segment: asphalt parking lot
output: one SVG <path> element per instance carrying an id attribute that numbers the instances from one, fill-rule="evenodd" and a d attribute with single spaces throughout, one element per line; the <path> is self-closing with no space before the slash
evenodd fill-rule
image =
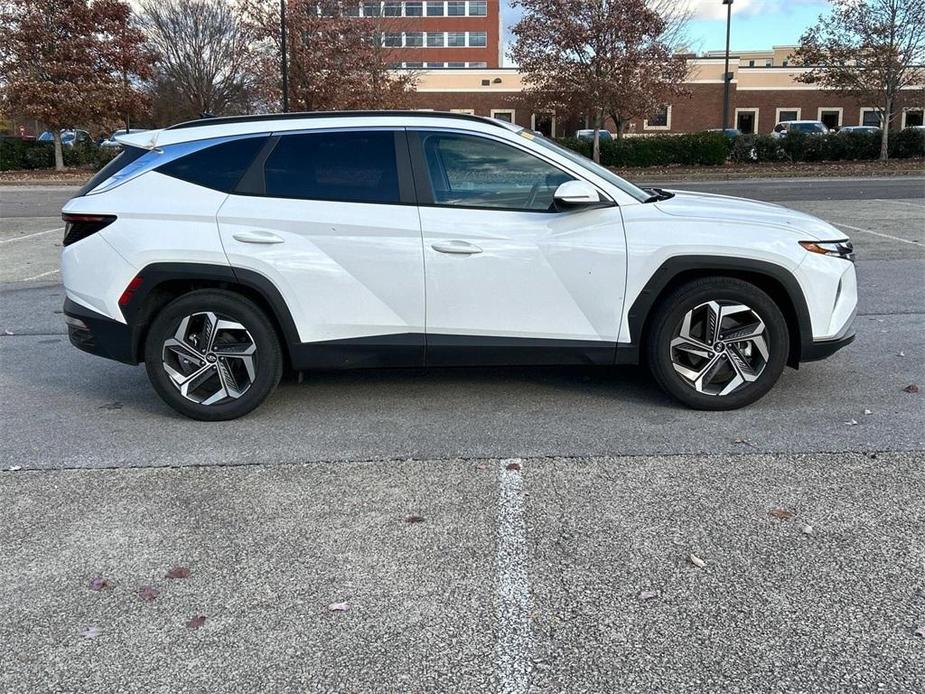
<path id="1" fill-rule="evenodd" d="M 925 178 L 715 182 L 676 186 L 770 200 L 815 214 L 843 228 L 856 244 L 861 297 L 856 343 L 826 361 L 787 371 L 771 394 L 752 407 L 728 414 L 684 411 L 658 392 L 648 375 L 635 369 L 483 369 L 316 374 L 284 382 L 270 401 L 246 419 L 212 425 L 184 420 L 159 403 L 142 371 L 80 353 L 68 344 L 60 314 L 63 292 L 57 274 L 60 205 L 75 189 L 0 187 L 0 548 L 0 642 L 13 645 L 0 660 L 0 691 L 501 691 L 505 692 L 924 691 L 925 672 L 925 550 L 925 395 L 902 390 L 925 379 Z M 95 593 L 86 587 L 93 576 L 105 576 L 114 586 Z M 188 579 L 162 578 L 175 563 L 192 569 Z M 151 603 L 137 598 L 143 584 L 161 591 Z M 197 613 L 207 617 L 199 630 L 184 626 Z"/>

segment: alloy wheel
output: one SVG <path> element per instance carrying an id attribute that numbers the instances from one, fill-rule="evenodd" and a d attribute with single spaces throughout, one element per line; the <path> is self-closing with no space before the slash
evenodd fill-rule
<path id="1" fill-rule="evenodd" d="M 255 340 L 241 323 L 220 316 L 212 312 L 198 312 L 183 318 L 173 336 L 164 341 L 162 352 L 163 367 L 173 385 L 184 398 L 201 405 L 212 405 L 240 398 L 251 386 L 256 378 L 257 350 Z"/>
<path id="2" fill-rule="evenodd" d="M 741 303 L 714 300 L 702 303 L 686 313 L 676 330 L 670 345 L 671 362 L 674 369 L 691 388 L 704 395 L 725 396 L 740 390 L 758 379 L 768 363 L 770 356 L 765 323 L 755 310 Z"/>

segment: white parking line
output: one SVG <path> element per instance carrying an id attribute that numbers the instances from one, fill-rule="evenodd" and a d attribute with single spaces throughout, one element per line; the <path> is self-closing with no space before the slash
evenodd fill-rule
<path id="1" fill-rule="evenodd" d="M 20 280 L 16 281 L 26 282 L 31 281 L 45 277 L 60 272 L 59 268 L 51 271 L 46 272 L 30 277 Z"/>
<path id="2" fill-rule="evenodd" d="M 905 200 L 887 199 L 877 199 L 874 201 L 881 202 L 890 203 L 910 206 L 916 208 L 925 210 L 925 204 L 921 204 L 910 202 Z"/>
<path id="3" fill-rule="evenodd" d="M 0 244 L 4 244 L 17 241 L 23 240 L 42 235 L 50 233 L 63 231 L 63 228 L 58 228 L 54 229 L 48 230 L 25 235 L 2 240 L 0 240 Z"/>
<path id="4" fill-rule="evenodd" d="M 920 247 L 925 247 L 925 244 L 917 243 L 917 242 L 883 233 L 869 230 L 838 222 L 832 222 L 837 226 L 877 236 Z"/>
<path id="5" fill-rule="evenodd" d="M 500 460 L 498 473 L 499 495 L 497 518 L 496 581 L 497 619 L 498 636 L 495 649 L 495 665 L 501 694 L 524 694 L 528 691 L 531 656 L 530 594 L 527 567 L 526 530 L 524 515 L 524 502 L 521 470 L 508 470 L 507 466 L 513 463 L 522 466 L 522 459 Z"/>

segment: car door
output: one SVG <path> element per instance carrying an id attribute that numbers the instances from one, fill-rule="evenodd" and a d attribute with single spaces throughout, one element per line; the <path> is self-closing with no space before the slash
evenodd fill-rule
<path id="1" fill-rule="evenodd" d="M 420 228 L 404 131 L 399 128 L 331 130 L 275 134 L 218 212 L 218 223 L 227 258 L 235 269 L 259 273 L 277 289 L 296 324 L 300 345 L 293 352 L 299 368 L 398 365 L 423 365 L 424 353 L 424 282 Z"/>
<path id="2" fill-rule="evenodd" d="M 626 256 L 624 232 L 619 208 L 613 205 L 596 209 L 557 210 L 552 195 L 559 185 L 578 176 L 519 144 L 485 134 L 449 130 L 421 129 L 409 133 L 423 236 L 427 313 L 427 360 L 429 364 L 494 364 L 613 363 L 624 290 Z"/>

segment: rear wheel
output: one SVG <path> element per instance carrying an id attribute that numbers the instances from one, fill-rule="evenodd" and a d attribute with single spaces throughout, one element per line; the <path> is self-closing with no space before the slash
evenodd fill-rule
<path id="1" fill-rule="evenodd" d="M 175 410 L 191 418 L 208 421 L 229 420 L 248 413 L 262 403 L 278 384 L 282 371 L 282 355 L 278 339 L 272 325 L 262 311 L 251 301 L 235 293 L 219 290 L 200 290 L 180 297 L 166 306 L 153 321 L 145 342 L 145 362 L 149 380 L 162 399 Z"/>
<path id="2" fill-rule="evenodd" d="M 728 410 L 748 405 L 765 395 L 777 381 L 786 364 L 790 342 L 787 323 L 780 309 L 766 293 L 754 285 L 734 278 L 708 278 L 690 282 L 678 288 L 658 304 L 647 340 L 647 356 L 654 377 L 664 390 L 691 408 L 709 410 Z"/>

